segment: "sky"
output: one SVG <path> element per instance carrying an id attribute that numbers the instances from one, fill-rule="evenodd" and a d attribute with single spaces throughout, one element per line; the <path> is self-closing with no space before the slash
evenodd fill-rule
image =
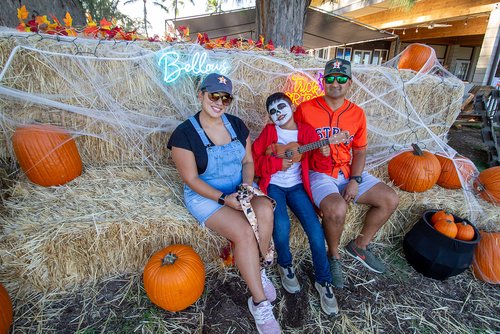
<path id="1" fill-rule="evenodd" d="M 148 20 L 151 24 L 153 28 L 148 28 L 148 32 L 150 36 L 156 34 L 162 37 L 165 29 L 165 19 L 174 19 L 174 10 L 167 14 L 167 13 L 157 6 L 153 5 L 153 0 L 149 0 L 147 3 L 147 10 Z M 206 14 L 206 0 L 196 0 L 192 1 L 197 5 L 193 6 L 189 0 L 181 0 L 184 2 L 184 6 L 179 8 L 179 13 L 177 17 L 182 17 L 200 15 Z M 136 2 L 125 5 L 121 1 L 118 7 L 121 12 L 132 18 L 136 18 L 143 19 L 143 0 L 137 0 Z M 243 0 L 239 1 L 231 0 L 225 0 L 222 5 L 222 10 L 224 11 L 238 9 L 238 8 L 254 6 L 256 0 Z M 173 0 L 166 0 L 164 4 L 171 4 Z"/>

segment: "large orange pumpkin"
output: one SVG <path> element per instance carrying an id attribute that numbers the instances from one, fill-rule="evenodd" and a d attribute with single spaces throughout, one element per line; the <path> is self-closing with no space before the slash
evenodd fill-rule
<path id="1" fill-rule="evenodd" d="M 82 171 L 82 162 L 75 142 L 71 136 L 64 130 L 54 126 L 48 125 L 26 125 L 17 128 L 12 138 L 13 146 L 15 154 L 23 171 L 31 181 L 42 186 L 51 186 L 62 185 L 81 175 Z"/>
<path id="2" fill-rule="evenodd" d="M 478 278 L 488 283 L 499 284 L 500 282 L 500 233 L 491 233 L 483 231 L 480 231 L 481 239 L 474 252 L 472 264 L 474 275 Z"/>
<path id="3" fill-rule="evenodd" d="M 475 188 L 479 193 L 479 194 L 484 200 L 488 201 L 497 206 L 500 206 L 500 166 L 496 166 L 484 170 L 479 174 L 478 178 L 474 181 Z"/>
<path id="4" fill-rule="evenodd" d="M 441 165 L 441 173 L 437 181 L 437 184 L 444 188 L 451 189 L 458 189 L 462 188 L 462 184 L 460 180 L 459 174 L 464 182 L 468 182 L 473 175 L 476 169 L 474 165 L 470 160 L 466 158 L 461 156 L 457 156 L 456 158 L 452 159 L 449 158 L 440 154 L 436 154 L 436 156 L 439 161 Z"/>
<path id="5" fill-rule="evenodd" d="M 9 331 L 9 329 L 13 322 L 13 310 L 11 301 L 7 291 L 0 282 L 0 334 L 7 334 Z"/>
<path id="6" fill-rule="evenodd" d="M 205 270 L 204 265 L 200 257 L 190 246 L 177 244 L 165 248 L 152 255 L 145 267 L 143 275 L 144 287 L 149 299 L 158 306 L 166 310 L 174 312 L 183 310 L 193 304 L 201 295 L 204 289 L 205 279 Z"/>
<path id="7" fill-rule="evenodd" d="M 437 57 L 433 48 L 427 45 L 415 43 L 408 46 L 402 53 L 399 60 L 398 65 L 398 69 L 410 69 L 416 71 L 428 72 L 437 61 Z"/>
<path id="8" fill-rule="evenodd" d="M 441 170 L 441 165 L 435 155 L 427 151 L 422 151 L 417 144 L 412 144 L 413 151 L 407 151 L 396 156 L 389 161 L 388 168 L 388 172 L 390 179 L 401 189 L 410 192 L 423 192 L 431 188 L 438 180 Z"/>

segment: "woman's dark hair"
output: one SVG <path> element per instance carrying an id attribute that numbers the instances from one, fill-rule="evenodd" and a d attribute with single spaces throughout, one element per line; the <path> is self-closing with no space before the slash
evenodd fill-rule
<path id="1" fill-rule="evenodd" d="M 293 104 L 292 103 L 291 99 L 285 94 L 281 92 L 277 92 L 272 94 L 267 98 L 266 103 L 266 111 L 268 111 L 269 106 L 276 101 L 280 100 L 284 100 L 292 107 Z"/>

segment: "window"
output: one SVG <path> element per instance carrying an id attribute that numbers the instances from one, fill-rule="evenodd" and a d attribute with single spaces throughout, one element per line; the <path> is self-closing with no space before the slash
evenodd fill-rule
<path id="1" fill-rule="evenodd" d="M 470 61 L 468 60 L 457 60 L 456 62 L 455 69 L 453 74 L 463 81 L 465 81 L 467 78 L 468 71 L 470 63 Z"/>
<path id="2" fill-rule="evenodd" d="M 326 54 L 328 53 L 324 51 L 327 51 L 323 48 L 324 49 L 319 49 L 318 52 L 318 58 L 325 59 L 327 58 Z"/>
<path id="3" fill-rule="evenodd" d="M 355 50 L 352 62 L 355 64 L 370 64 L 370 62 L 372 51 L 360 50 Z"/>
<path id="4" fill-rule="evenodd" d="M 382 49 L 375 49 L 373 52 L 372 64 L 376 65 L 380 65 L 387 61 L 388 54 L 388 50 Z"/>
<path id="5" fill-rule="evenodd" d="M 340 47 L 336 49 L 336 57 L 350 61 L 351 61 L 351 56 L 352 48 L 348 47 L 342 48 L 344 47 Z"/>
<path id="6" fill-rule="evenodd" d="M 327 60 L 331 59 L 330 58 L 330 47 L 326 47 L 324 48 L 314 49 L 313 54 L 316 57 L 320 59 Z"/>

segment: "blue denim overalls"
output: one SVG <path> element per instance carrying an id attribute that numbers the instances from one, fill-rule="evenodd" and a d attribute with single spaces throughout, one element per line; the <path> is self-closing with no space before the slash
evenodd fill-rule
<path id="1" fill-rule="evenodd" d="M 245 148 L 238 139 L 227 117 L 223 113 L 222 119 L 226 128 L 230 134 L 231 138 L 231 142 L 221 146 L 216 146 L 211 144 L 204 131 L 194 116 L 189 118 L 201 139 L 206 149 L 208 158 L 207 168 L 203 174 L 199 175 L 201 179 L 211 186 L 227 194 L 234 193 L 237 187 L 242 181 L 242 161 L 246 152 Z M 199 222 L 203 226 L 209 217 L 222 207 L 216 201 L 201 196 L 185 184 L 184 187 L 184 196 L 185 204 L 188 210 Z"/>

